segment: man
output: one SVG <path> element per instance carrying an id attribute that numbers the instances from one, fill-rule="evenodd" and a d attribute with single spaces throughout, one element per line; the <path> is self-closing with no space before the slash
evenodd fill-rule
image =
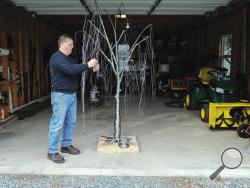
<path id="1" fill-rule="evenodd" d="M 68 56 L 72 53 L 73 45 L 73 39 L 67 35 L 61 35 L 58 40 L 58 44 L 59 50 L 52 55 L 50 59 L 51 86 L 51 102 L 53 113 L 49 125 L 49 131 L 48 138 L 49 142 L 48 153 L 48 159 L 56 163 L 62 163 L 66 161 L 57 151 L 60 139 L 59 138 L 60 132 L 62 129 L 61 152 L 70 154 L 75 155 L 80 154 L 79 149 L 74 147 L 72 144 L 73 131 L 76 123 L 77 107 L 77 98 L 76 93 L 80 85 L 79 83 L 79 79 L 82 72 L 92 67 L 94 72 L 99 71 L 99 65 L 96 59 L 92 59 L 85 64 L 77 64 Z"/>

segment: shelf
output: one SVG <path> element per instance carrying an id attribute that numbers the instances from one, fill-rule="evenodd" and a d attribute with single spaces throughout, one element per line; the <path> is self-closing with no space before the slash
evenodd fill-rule
<path id="1" fill-rule="evenodd" d="M 14 79 L 12 80 L 8 80 L 0 82 L 0 84 L 5 84 L 12 83 L 20 80 Z"/>
<path id="2" fill-rule="evenodd" d="M 0 125 L 5 123 L 15 118 L 17 116 L 13 115 L 11 115 L 9 116 L 4 119 L 0 119 Z"/>
<path id="3" fill-rule="evenodd" d="M 17 71 L 18 66 L 17 62 L 17 55 L 15 52 L 15 48 L 8 48 L 9 50 L 9 55 L 7 56 L 1 56 L 0 61 L 0 65 L 2 69 L 1 73 L 2 79 L 0 83 L 0 89 L 7 94 L 5 101 L 7 101 L 8 105 L 3 105 L 5 115 L 5 119 L 0 120 L 0 124 L 3 124 L 12 119 L 13 119 L 14 116 L 10 115 L 10 105 L 8 104 L 13 104 L 13 107 L 17 107 L 19 104 L 18 88 L 18 84 L 20 80 L 18 76 L 18 69 Z M 6 31 L 4 30 L 5 31 L 0 31 L 0 46 L 4 48 L 7 48 L 7 40 L 8 36 Z"/>
<path id="4" fill-rule="evenodd" d="M 14 80 L 9 80 L 9 82 L 14 82 L 19 80 L 16 79 L 12 79 Z"/>
<path id="5" fill-rule="evenodd" d="M 8 81 L 4 81 L 0 82 L 0 84 L 8 84 L 10 82 Z"/>

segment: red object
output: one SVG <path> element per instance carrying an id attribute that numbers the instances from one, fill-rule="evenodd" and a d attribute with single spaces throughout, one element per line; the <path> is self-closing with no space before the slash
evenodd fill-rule
<path id="1" fill-rule="evenodd" d="M 0 114 L 0 118 L 3 119 L 5 118 L 4 110 L 1 106 Z"/>

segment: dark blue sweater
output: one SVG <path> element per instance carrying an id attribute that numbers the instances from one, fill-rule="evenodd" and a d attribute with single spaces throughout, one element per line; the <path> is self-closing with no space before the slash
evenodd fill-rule
<path id="1" fill-rule="evenodd" d="M 69 57 L 65 55 L 62 52 L 58 51 L 51 56 L 50 60 L 50 64 L 51 82 L 52 91 L 67 93 L 72 93 L 76 92 L 80 85 L 79 83 L 80 75 L 83 71 L 88 69 L 89 68 L 87 64 L 77 64 L 77 62 Z"/>

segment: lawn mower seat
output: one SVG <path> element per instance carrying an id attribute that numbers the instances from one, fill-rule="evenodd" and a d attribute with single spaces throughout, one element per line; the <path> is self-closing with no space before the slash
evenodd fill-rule
<path id="1" fill-rule="evenodd" d="M 213 70 L 214 70 L 213 68 L 209 67 L 204 67 L 200 69 L 199 76 L 198 76 L 202 83 L 203 84 L 209 84 L 210 80 L 212 79 L 212 75 L 208 73 Z"/>

